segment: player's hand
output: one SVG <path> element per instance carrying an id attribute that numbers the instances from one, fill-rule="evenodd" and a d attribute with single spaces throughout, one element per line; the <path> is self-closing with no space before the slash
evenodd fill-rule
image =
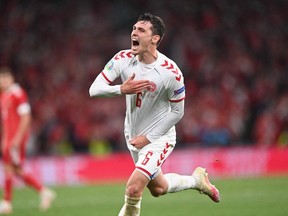
<path id="1" fill-rule="evenodd" d="M 15 164 L 16 166 L 20 164 L 20 150 L 18 146 L 19 145 L 14 145 L 12 146 L 11 146 L 10 150 L 10 154 L 11 160 L 14 166 Z"/>
<path id="2" fill-rule="evenodd" d="M 20 164 L 20 144 L 19 146 L 20 141 L 19 137 L 15 136 L 11 143 L 11 146 L 9 151 L 12 163 L 17 166 L 18 165 Z"/>
<path id="3" fill-rule="evenodd" d="M 139 149 L 143 148 L 145 146 L 151 142 L 145 137 L 147 136 L 142 135 L 140 136 L 138 136 L 130 140 L 130 144 L 136 148 Z"/>
<path id="4" fill-rule="evenodd" d="M 150 88 L 151 87 L 150 82 L 149 80 L 134 80 L 135 77 L 135 73 L 133 73 L 132 76 L 127 79 L 121 86 L 121 93 L 124 94 L 135 94 L 141 92 Z"/>

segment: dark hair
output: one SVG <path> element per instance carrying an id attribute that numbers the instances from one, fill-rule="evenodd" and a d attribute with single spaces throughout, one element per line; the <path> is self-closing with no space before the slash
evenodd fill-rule
<path id="1" fill-rule="evenodd" d="M 159 45 L 164 36 L 165 32 L 165 25 L 163 21 L 160 17 L 153 15 L 150 13 L 145 13 L 141 15 L 140 15 L 137 21 L 148 21 L 152 24 L 152 28 L 151 28 L 153 35 L 158 35 L 160 36 L 160 40 L 158 41 L 157 45 Z"/>
<path id="2" fill-rule="evenodd" d="M 8 66 L 4 66 L 0 68 L 0 74 L 9 74 L 13 75 L 13 73 L 11 69 L 12 68 L 6 67 Z"/>

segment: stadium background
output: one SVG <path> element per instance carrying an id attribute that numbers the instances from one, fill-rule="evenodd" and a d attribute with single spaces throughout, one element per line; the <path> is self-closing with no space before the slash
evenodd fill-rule
<path id="1" fill-rule="evenodd" d="M 178 168 L 186 165 L 181 172 L 186 172 L 189 166 L 194 166 L 198 163 L 209 167 L 213 174 L 221 176 L 228 175 L 241 176 L 246 175 L 287 174 L 288 117 L 288 58 L 287 43 L 288 39 L 287 20 L 288 3 L 284 0 L 259 0 L 239 1 L 225 0 L 217 1 L 189 0 L 167 1 L 138 0 L 130 1 L 77 1 L 59 0 L 55 1 L 1 0 L 0 5 L 0 66 L 10 65 L 16 73 L 17 80 L 27 89 L 33 110 L 33 134 L 28 151 L 31 160 L 29 161 L 46 182 L 53 184 L 65 184 L 81 182 L 80 177 L 84 175 L 84 180 L 106 180 L 110 178 L 125 179 L 133 167 L 124 143 L 123 128 L 125 105 L 123 97 L 108 99 L 91 99 L 88 95 L 88 88 L 96 76 L 113 55 L 121 49 L 129 48 L 131 28 L 140 13 L 149 11 L 162 17 L 166 24 L 167 31 L 159 50 L 176 61 L 184 74 L 187 92 L 186 109 L 185 116 L 177 126 L 178 139 L 177 150 L 166 170 L 175 170 L 171 164 L 177 162 Z M 91 167 L 107 166 L 112 169 L 119 164 L 119 173 L 112 177 L 100 170 L 98 174 L 91 171 Z M 79 163 L 85 167 L 77 168 Z M 181 157 L 186 158 L 179 163 Z"/>

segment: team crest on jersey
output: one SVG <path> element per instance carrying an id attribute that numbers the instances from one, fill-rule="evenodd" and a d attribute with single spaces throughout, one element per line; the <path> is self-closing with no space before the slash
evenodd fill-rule
<path id="1" fill-rule="evenodd" d="M 181 87 L 180 89 L 176 90 L 174 90 L 174 95 L 176 95 L 180 94 L 185 91 L 185 86 Z"/>
<path id="2" fill-rule="evenodd" d="M 157 88 L 156 84 L 154 82 L 150 81 L 149 85 L 150 83 L 150 87 L 148 89 L 149 92 L 155 92 Z"/>
<path id="3" fill-rule="evenodd" d="M 105 68 L 107 68 L 105 69 L 109 71 L 112 70 L 113 66 L 114 66 L 114 62 L 111 60 L 106 64 Z"/>

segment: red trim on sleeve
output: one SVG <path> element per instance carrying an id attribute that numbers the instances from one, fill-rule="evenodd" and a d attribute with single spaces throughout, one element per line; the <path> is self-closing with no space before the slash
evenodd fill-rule
<path id="1" fill-rule="evenodd" d="M 148 175 L 149 179 L 152 175 L 152 174 L 143 168 L 141 167 L 139 167 L 137 165 L 136 169 L 138 169 L 144 173 Z"/>
<path id="2" fill-rule="evenodd" d="M 177 103 L 185 99 L 185 97 L 182 98 L 177 100 L 168 100 L 173 103 Z"/>
<path id="3" fill-rule="evenodd" d="M 107 82 L 110 84 L 112 83 L 112 81 L 108 79 L 106 75 L 105 75 L 103 71 L 101 73 Z"/>

